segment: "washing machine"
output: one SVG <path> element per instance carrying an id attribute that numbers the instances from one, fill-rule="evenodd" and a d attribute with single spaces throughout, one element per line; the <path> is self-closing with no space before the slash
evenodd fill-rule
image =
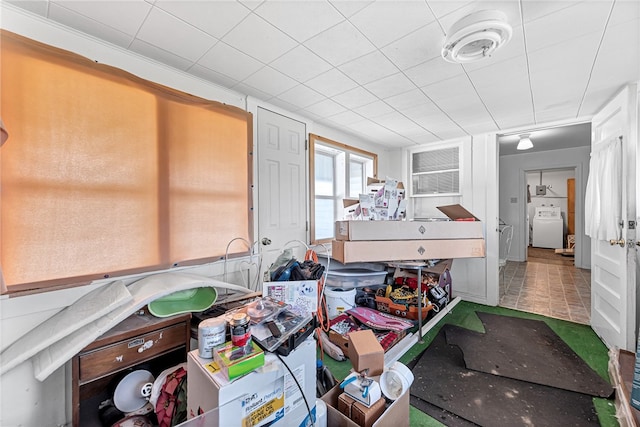
<path id="1" fill-rule="evenodd" d="M 558 249 L 564 247 L 563 242 L 563 220 L 560 207 L 550 206 L 538 206 L 535 210 L 532 227 L 532 246 L 537 247 Z"/>

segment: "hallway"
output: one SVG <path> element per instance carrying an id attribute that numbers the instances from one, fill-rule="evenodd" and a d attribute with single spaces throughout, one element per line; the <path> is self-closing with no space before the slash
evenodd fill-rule
<path id="1" fill-rule="evenodd" d="M 529 262 L 519 262 L 509 261 L 506 266 L 504 283 L 500 282 L 500 301 L 499 306 L 538 314 L 588 325 L 590 321 L 591 293 L 590 287 L 591 277 L 591 270 L 575 268 L 569 260 L 553 253 L 553 249 L 545 250 L 536 249 L 536 257 L 529 252 Z"/>

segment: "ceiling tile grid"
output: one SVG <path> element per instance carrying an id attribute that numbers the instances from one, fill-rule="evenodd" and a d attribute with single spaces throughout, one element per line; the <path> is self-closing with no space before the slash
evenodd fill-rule
<path id="1" fill-rule="evenodd" d="M 54 0 L 24 1 L 6 0 L 0 6 L 17 8 L 44 18 L 216 84 L 271 103 L 289 111 L 388 147 L 410 146 L 512 128 L 534 128 L 548 121 L 571 120 L 593 114 L 626 83 L 640 80 L 640 2 L 619 0 L 562 1 L 528 0 L 399 0 L 395 1 L 323 0 L 292 1 L 230 0 Z M 510 42 L 484 60 L 464 65 L 449 63 L 440 56 L 444 40 L 454 22 L 478 10 L 501 10 L 514 30 Z"/>

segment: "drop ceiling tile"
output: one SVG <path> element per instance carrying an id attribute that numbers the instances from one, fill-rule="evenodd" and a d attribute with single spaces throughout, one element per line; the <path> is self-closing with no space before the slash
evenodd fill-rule
<path id="1" fill-rule="evenodd" d="M 483 122 L 471 123 L 464 126 L 465 131 L 470 135 L 476 135 L 485 133 L 494 132 L 498 131 L 499 129 L 496 124 L 492 121 L 481 121 Z"/>
<path id="2" fill-rule="evenodd" d="M 268 63 L 295 47 L 297 42 L 261 18 L 253 14 L 251 14 L 228 33 L 224 36 L 222 40 L 239 50 L 265 63 Z"/>
<path id="3" fill-rule="evenodd" d="M 187 71 L 193 75 L 201 78 L 207 81 L 213 82 L 226 88 L 230 88 L 236 85 L 238 81 L 227 76 L 205 67 L 197 64 L 196 64 Z"/>
<path id="4" fill-rule="evenodd" d="M 298 84 L 296 81 L 276 70 L 270 67 L 266 66 L 256 72 L 247 78 L 243 80 L 243 83 L 258 89 L 273 96 L 276 96 L 292 88 Z"/>
<path id="5" fill-rule="evenodd" d="M 142 0 L 120 1 L 87 1 L 71 0 L 69 1 L 60 1 L 50 2 L 50 6 L 58 6 L 72 11 L 124 33 L 132 36 L 136 34 L 147 15 L 152 8 L 150 4 Z"/>
<path id="6" fill-rule="evenodd" d="M 335 96 L 332 99 L 349 109 L 353 109 L 364 105 L 369 104 L 377 100 L 375 96 L 365 89 L 361 87 L 357 87 L 348 91 Z"/>
<path id="7" fill-rule="evenodd" d="M 160 63 L 182 70 L 187 70 L 194 63 L 191 61 L 180 57 L 170 52 L 168 52 L 155 46 L 140 40 L 134 40 L 131 44 L 129 48 L 132 51 L 159 62 Z"/>
<path id="8" fill-rule="evenodd" d="M 138 32 L 136 38 L 140 40 L 155 46 L 179 56 L 195 62 L 217 42 L 217 39 L 163 11 L 153 8 L 144 23 Z"/>
<path id="9" fill-rule="evenodd" d="M 419 89 L 412 89 L 412 90 L 405 92 L 401 94 L 389 97 L 384 101 L 397 110 L 402 111 L 409 108 L 426 103 L 430 103 L 430 101 L 424 93 Z"/>
<path id="10" fill-rule="evenodd" d="M 46 17 L 48 9 L 48 0 L 35 0 L 31 1 L 17 0 L 4 0 L 9 4 L 16 6 L 38 15 Z"/>
<path id="11" fill-rule="evenodd" d="M 578 1 L 567 1 L 526 1 L 522 2 L 522 9 L 523 21 L 525 23 L 548 16 L 570 7 L 578 3 Z"/>
<path id="12" fill-rule="evenodd" d="M 343 15 L 348 18 L 362 9 L 367 6 L 373 3 L 373 1 L 344 0 L 329 0 L 332 6 L 333 6 Z"/>
<path id="13" fill-rule="evenodd" d="M 303 108 L 321 101 L 326 98 L 322 95 L 321 95 L 312 89 L 300 84 L 280 94 L 277 98 L 296 106 L 298 108 Z"/>
<path id="14" fill-rule="evenodd" d="M 514 29 L 521 25 L 519 1 L 491 0 L 476 0 L 476 1 L 468 3 L 441 17 L 439 21 L 446 34 L 449 34 L 453 24 L 464 17 L 479 10 L 498 10 L 504 13 L 507 17 L 507 21 Z"/>
<path id="15" fill-rule="evenodd" d="M 375 122 L 389 129 L 399 133 L 403 132 L 412 131 L 418 129 L 422 129 L 417 124 L 408 118 L 395 111 L 376 118 Z"/>
<path id="16" fill-rule="evenodd" d="M 417 29 L 434 21 L 435 18 L 427 6 L 425 2 L 407 1 L 378 1 L 360 11 L 351 17 L 350 21 L 371 41 L 378 47 L 384 46 L 407 35 Z"/>
<path id="17" fill-rule="evenodd" d="M 640 74 L 640 49 L 628 49 L 629 40 L 637 40 L 640 47 L 640 18 L 633 21 L 628 21 L 623 24 L 609 27 L 606 32 L 596 60 L 584 101 L 578 115 L 591 115 L 600 109 L 604 103 L 603 100 L 611 98 L 608 94 L 617 93 L 621 87 L 620 82 L 631 82 L 638 81 Z"/>
<path id="18" fill-rule="evenodd" d="M 191 24 L 205 32 L 219 39 L 245 18 L 251 11 L 238 2 L 226 1 L 199 1 L 189 0 L 185 1 L 167 0 L 157 0 L 155 6 Z"/>
<path id="19" fill-rule="evenodd" d="M 302 83 L 332 68 L 332 66 L 321 58 L 302 45 L 299 45 L 293 49 L 278 58 L 269 64 L 270 66 Z"/>
<path id="20" fill-rule="evenodd" d="M 369 118 L 374 119 L 379 116 L 384 115 L 393 111 L 394 111 L 392 107 L 385 102 L 379 100 L 357 108 L 354 108 L 354 111 L 363 116 Z"/>
<path id="21" fill-rule="evenodd" d="M 531 75 L 531 84 L 536 110 L 541 111 L 569 100 L 580 100 L 587 86 L 594 56 L 600 40 L 599 34 L 593 33 L 588 35 L 548 47 L 529 54 L 529 67 Z"/>
<path id="22" fill-rule="evenodd" d="M 442 111 L 432 102 L 428 102 L 403 110 L 403 114 L 421 126 L 428 129 L 431 123 L 425 120 L 430 117 L 433 120 L 434 117 L 438 117 L 438 121 L 444 119 L 448 120 Z"/>
<path id="23" fill-rule="evenodd" d="M 335 124 L 346 126 L 363 120 L 365 118 L 351 111 L 348 110 L 343 112 L 333 115 L 328 119 Z"/>
<path id="24" fill-rule="evenodd" d="M 333 7 L 327 1 L 321 0 L 313 1 L 277 1 L 265 2 L 259 7 L 254 10 L 254 12 L 293 38 L 301 42 L 310 38 L 335 25 L 344 20 L 344 17 Z M 300 19 L 304 16 L 309 17 L 313 17 L 313 19 Z"/>
<path id="25" fill-rule="evenodd" d="M 304 45 L 334 66 L 338 66 L 356 58 L 368 54 L 376 49 L 350 22 L 345 21 L 329 29 L 306 41 Z"/>
<path id="26" fill-rule="evenodd" d="M 531 54 L 540 49 L 567 41 L 594 32 L 601 34 L 604 29 L 610 5 L 608 2 L 596 1 L 585 1 L 570 7 L 568 7 L 557 12 L 527 23 L 525 27 L 528 52 Z"/>
<path id="27" fill-rule="evenodd" d="M 421 128 L 417 130 L 402 132 L 400 134 L 411 140 L 413 142 L 417 144 L 425 144 L 441 140 L 435 135 L 430 132 Z"/>
<path id="28" fill-rule="evenodd" d="M 448 0 L 446 1 L 429 1 L 427 2 L 433 13 L 436 18 L 441 18 L 454 12 L 457 10 L 474 3 L 474 1 L 468 0 L 459 1 L 455 0 Z"/>
<path id="29" fill-rule="evenodd" d="M 528 89 L 528 74 L 526 58 L 525 55 L 498 63 L 467 72 L 472 83 L 477 90 L 485 88 L 489 91 L 498 90 L 502 87 L 511 87 L 524 85 Z"/>
<path id="30" fill-rule="evenodd" d="M 49 18 L 59 23 L 70 27 L 113 44 L 126 48 L 128 48 L 133 39 L 133 36 L 125 33 L 103 24 L 69 9 L 59 6 L 55 4 L 51 4 L 49 8 Z"/>
<path id="31" fill-rule="evenodd" d="M 375 95 L 382 99 L 399 94 L 403 93 L 415 88 L 415 85 L 405 76 L 401 73 L 396 73 L 396 74 L 380 79 L 363 86 Z"/>
<path id="32" fill-rule="evenodd" d="M 625 23 L 629 21 L 635 21 L 640 19 L 640 2 L 636 1 L 619 1 L 614 4 L 613 9 L 609 23 L 609 27 L 614 26 Z"/>
<path id="33" fill-rule="evenodd" d="M 241 82 L 234 86 L 232 89 L 237 91 L 245 95 L 248 95 L 264 101 L 270 100 L 273 96 L 260 90 Z"/>
<path id="34" fill-rule="evenodd" d="M 327 97 L 331 97 L 354 88 L 358 85 L 338 70 L 334 68 L 306 82 L 306 85 Z"/>
<path id="35" fill-rule="evenodd" d="M 234 79 L 237 80 L 243 80 L 263 67 L 264 64 L 228 45 L 220 41 L 208 51 L 198 62 L 198 64 Z"/>
<path id="36" fill-rule="evenodd" d="M 409 68 L 431 59 L 440 58 L 442 46 L 445 38 L 437 22 L 433 22 L 382 48 L 382 52 L 402 70 Z"/>
<path id="37" fill-rule="evenodd" d="M 248 9 L 253 10 L 262 4 L 265 0 L 238 0 L 241 4 L 248 8 Z"/>
<path id="38" fill-rule="evenodd" d="M 286 111 L 293 112 L 297 112 L 300 108 L 295 105 L 291 104 L 285 101 L 278 98 L 272 98 L 268 100 L 268 102 L 285 110 Z"/>
<path id="39" fill-rule="evenodd" d="M 437 57 L 418 65 L 405 70 L 406 75 L 416 86 L 421 87 L 464 74 L 464 69 L 462 65 L 458 64 L 454 64 L 446 61 L 440 57 Z"/>
<path id="40" fill-rule="evenodd" d="M 466 74 L 463 74 L 422 87 L 423 90 L 430 99 L 437 104 L 448 99 L 457 98 L 466 98 L 475 102 L 477 101 L 477 96 L 473 87 Z"/>
<path id="41" fill-rule="evenodd" d="M 348 76 L 360 84 L 363 85 L 396 73 L 400 70 L 378 50 L 348 62 L 338 67 L 342 71 Z"/>
<path id="42" fill-rule="evenodd" d="M 346 111 L 346 108 L 335 102 L 329 99 L 324 100 L 305 108 L 304 110 L 323 118 L 326 118 L 339 113 Z"/>

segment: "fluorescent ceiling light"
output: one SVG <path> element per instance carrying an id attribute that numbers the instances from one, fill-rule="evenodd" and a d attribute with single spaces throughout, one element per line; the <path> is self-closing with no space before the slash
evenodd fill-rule
<path id="1" fill-rule="evenodd" d="M 520 136 L 520 139 L 517 146 L 517 150 L 525 150 L 533 148 L 533 144 L 530 138 L 529 139 L 530 134 L 524 134 Z"/>

